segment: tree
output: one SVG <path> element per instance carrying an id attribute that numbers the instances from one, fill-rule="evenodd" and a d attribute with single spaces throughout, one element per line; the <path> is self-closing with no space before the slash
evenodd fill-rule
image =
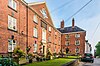
<path id="1" fill-rule="evenodd" d="M 99 41 L 95 47 L 96 47 L 96 55 L 100 56 L 100 43 Z"/>

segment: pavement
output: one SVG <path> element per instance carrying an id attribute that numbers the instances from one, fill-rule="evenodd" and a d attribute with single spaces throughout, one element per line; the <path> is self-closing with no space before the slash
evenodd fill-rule
<path id="1" fill-rule="evenodd" d="M 84 62 L 79 62 L 79 65 L 77 66 L 100 66 L 100 58 L 95 58 L 94 61 L 94 63 Z"/>

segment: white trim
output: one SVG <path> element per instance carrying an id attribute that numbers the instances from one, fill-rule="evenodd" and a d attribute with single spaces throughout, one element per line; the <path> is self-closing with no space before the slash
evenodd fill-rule
<path id="1" fill-rule="evenodd" d="M 35 5 L 46 3 L 44 1 L 42 2 L 36 2 L 28 3 L 30 5 L 28 6 Z"/>

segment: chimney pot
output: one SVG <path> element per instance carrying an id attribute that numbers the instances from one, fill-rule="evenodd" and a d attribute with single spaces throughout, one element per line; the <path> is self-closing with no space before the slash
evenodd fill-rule
<path id="1" fill-rule="evenodd" d="M 59 27 L 64 28 L 64 20 L 61 21 L 61 26 Z"/>
<path id="2" fill-rule="evenodd" d="M 75 22 L 74 24 L 75 21 L 73 17 L 72 22 L 72 28 L 76 27 L 75 26 Z"/>

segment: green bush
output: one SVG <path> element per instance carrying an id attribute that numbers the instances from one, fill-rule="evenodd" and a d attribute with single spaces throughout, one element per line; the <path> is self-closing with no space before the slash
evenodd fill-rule
<path id="1" fill-rule="evenodd" d="M 0 58 L 0 65 L 3 66 L 20 66 L 15 62 L 14 62 L 12 58 Z"/>
<path id="2" fill-rule="evenodd" d="M 25 55 L 23 51 L 21 50 L 19 49 L 21 48 L 15 48 L 14 51 L 14 55 L 17 55 L 18 58 L 20 58 Z"/>

